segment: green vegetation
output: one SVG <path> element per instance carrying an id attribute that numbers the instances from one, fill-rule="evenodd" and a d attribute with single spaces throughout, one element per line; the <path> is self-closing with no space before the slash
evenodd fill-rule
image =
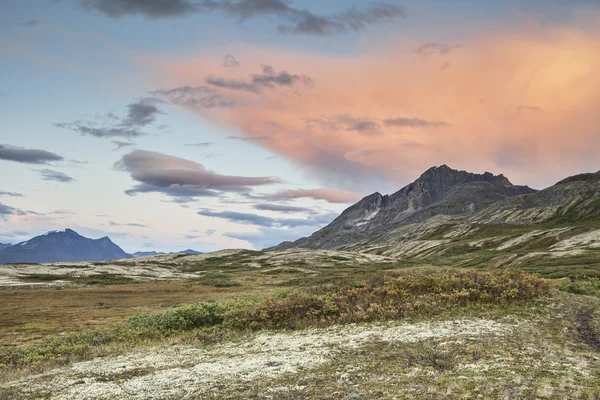
<path id="1" fill-rule="evenodd" d="M 127 284 L 137 282 L 133 279 L 122 275 L 105 273 L 92 274 L 94 275 L 78 276 L 54 274 L 32 274 L 22 275 L 18 278 L 25 282 L 32 283 L 64 281 L 82 285 L 104 285 Z"/>
<path id="2" fill-rule="evenodd" d="M 132 346 L 182 335 L 208 342 L 252 331 L 268 329 L 299 329 L 309 327 L 320 327 L 343 323 L 378 321 L 428 315 L 441 312 L 456 307 L 477 304 L 501 305 L 534 299 L 549 294 L 550 285 L 547 281 L 530 274 L 514 270 L 487 272 L 448 270 L 419 270 L 396 273 L 377 273 L 359 279 L 334 282 L 302 291 L 289 291 L 266 297 L 247 297 L 205 302 L 173 309 L 157 314 L 140 314 L 113 328 L 104 330 L 86 331 L 72 335 L 48 340 L 43 345 L 5 350 L 0 353 L 0 369 L 10 369 L 29 368 L 50 363 L 66 363 L 106 353 L 120 345 Z"/>
<path id="3" fill-rule="evenodd" d="M 581 295 L 597 296 L 600 297 L 600 278 L 596 277 L 584 279 L 578 278 L 573 278 L 567 283 L 561 286 L 560 289 L 566 292 Z"/>
<path id="4" fill-rule="evenodd" d="M 237 286 L 241 286 L 241 284 L 231 279 L 230 275 L 216 272 L 208 272 L 201 275 L 197 278 L 190 280 L 190 282 L 201 285 L 206 286 L 212 286 L 220 288 L 233 287 Z"/>

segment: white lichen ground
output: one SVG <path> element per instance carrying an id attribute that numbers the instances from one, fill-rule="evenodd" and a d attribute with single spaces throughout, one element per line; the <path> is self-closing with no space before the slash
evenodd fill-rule
<path id="1" fill-rule="evenodd" d="M 519 328 L 520 321 L 508 317 L 500 322 L 482 319 L 459 320 L 410 324 L 394 322 L 382 324 L 349 325 L 323 329 L 314 329 L 290 333 L 261 333 L 239 341 L 222 344 L 207 348 L 198 348 L 190 346 L 177 346 L 154 348 L 121 356 L 96 359 L 78 363 L 19 381 L 11 382 L 3 387 L 15 387 L 26 393 L 36 394 L 45 393 L 52 399 L 66 400 L 124 398 L 136 399 L 195 398 L 214 397 L 218 387 L 242 381 L 252 381 L 276 378 L 280 375 L 305 373 L 329 361 L 341 351 L 354 350 L 373 343 L 401 344 L 433 339 L 440 339 L 454 343 L 482 336 L 500 338 Z"/>

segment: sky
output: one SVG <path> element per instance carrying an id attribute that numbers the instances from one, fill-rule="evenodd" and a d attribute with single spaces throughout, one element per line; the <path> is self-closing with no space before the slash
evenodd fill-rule
<path id="1" fill-rule="evenodd" d="M 262 248 L 305 236 L 326 225 L 348 206 L 372 192 L 394 193 L 429 168 L 445 164 L 468 172 L 505 174 L 512 182 L 542 189 L 570 175 L 600 170 L 600 2 L 596 0 L 426 0 L 388 1 L 336 0 L 31 0 L 0 2 L 0 243 L 17 243 L 50 230 L 69 228 L 94 239 L 107 235 L 127 252 Z"/>

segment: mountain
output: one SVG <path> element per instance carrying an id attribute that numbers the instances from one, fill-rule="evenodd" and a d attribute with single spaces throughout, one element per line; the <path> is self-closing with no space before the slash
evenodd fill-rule
<path id="1" fill-rule="evenodd" d="M 192 255 L 203 254 L 203 252 L 199 252 L 191 249 L 188 249 L 178 252 L 178 254 L 185 254 Z"/>
<path id="2" fill-rule="evenodd" d="M 200 252 L 190 249 L 187 249 L 182 251 L 176 252 L 167 253 L 163 252 L 149 251 L 143 252 L 145 251 L 139 251 L 131 254 L 131 256 L 135 258 L 152 256 L 170 254 L 188 254 L 193 255 L 198 254 L 202 254 L 204 253 Z"/>
<path id="3" fill-rule="evenodd" d="M 1 251 L 6 248 L 11 246 L 11 244 L 6 244 L 0 243 L 0 251 Z"/>
<path id="4" fill-rule="evenodd" d="M 0 264 L 13 263 L 39 263 L 58 262 L 81 261 L 101 261 L 114 259 L 131 258 L 131 255 L 127 254 L 107 237 L 96 239 L 90 239 L 80 235 L 76 232 L 70 229 L 66 229 L 61 231 L 52 231 L 40 236 L 35 237 L 29 240 L 6 248 L 0 252 Z"/>
<path id="5" fill-rule="evenodd" d="M 330 224 L 307 238 L 303 238 L 293 242 L 285 242 L 274 248 L 281 249 L 297 247 L 320 249 L 332 249 L 366 240 L 395 230 L 402 226 L 424 221 L 436 215 L 462 215 L 475 213 L 501 200 L 520 195 L 533 193 L 537 191 L 526 186 L 514 186 L 506 177 L 489 173 L 477 174 L 452 169 L 446 165 L 433 167 L 425 172 L 415 181 L 391 195 L 382 195 L 377 192 L 366 197 L 347 209 Z"/>
<path id="6" fill-rule="evenodd" d="M 391 257 L 413 264 L 489 268 L 512 267 L 540 273 L 550 277 L 558 277 L 575 275 L 600 276 L 600 173 L 588 173 L 569 177 L 541 191 L 535 191 L 522 187 L 508 188 L 508 195 L 513 191 L 524 191 L 524 194 L 511 195 L 486 205 L 499 194 L 507 194 L 495 186 L 502 178 L 486 178 L 488 189 L 481 198 L 480 180 L 449 186 L 443 192 L 440 199 L 408 213 L 403 211 L 380 218 L 379 213 L 390 214 L 390 205 L 376 194 L 367 197 L 345 211 L 331 224 L 310 236 L 291 243 L 283 243 L 275 249 L 296 247 L 325 248 Z M 460 200 L 453 207 L 452 200 L 469 198 L 473 196 L 476 211 L 471 212 Z M 418 187 L 427 187 L 420 177 L 416 182 Z M 410 195 L 405 187 L 399 193 Z M 473 182 L 479 188 L 473 189 Z M 432 209 L 440 212 L 434 215 Z"/>
<path id="7" fill-rule="evenodd" d="M 150 256 L 163 255 L 168 254 L 163 252 L 149 251 L 139 251 L 134 253 L 133 253 L 130 255 L 134 258 L 145 257 Z"/>

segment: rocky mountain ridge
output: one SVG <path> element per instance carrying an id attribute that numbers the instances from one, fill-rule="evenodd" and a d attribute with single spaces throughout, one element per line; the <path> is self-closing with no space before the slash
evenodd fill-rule
<path id="1" fill-rule="evenodd" d="M 273 249 L 281 249 L 299 247 L 321 249 L 332 249 L 342 246 L 360 242 L 386 233 L 405 225 L 424 221 L 436 215 L 458 215 L 473 214 L 497 202 L 515 196 L 537 192 L 526 186 L 513 185 L 506 177 L 489 173 L 477 174 L 452 169 L 446 165 L 429 168 L 418 179 L 391 195 L 382 195 L 377 192 L 366 197 L 347 209 L 330 224 L 307 238 L 303 238 L 293 242 L 284 242 Z"/>
<path id="2" fill-rule="evenodd" d="M 451 204 L 442 212 L 431 216 L 430 209 L 439 210 L 439 200 L 424 207 L 418 212 L 399 211 L 395 221 L 393 213 L 383 220 L 385 229 L 368 226 L 379 217 L 370 217 L 368 221 L 358 220 L 361 216 L 382 213 L 384 201 L 376 194 L 367 197 L 345 211 L 331 224 L 310 236 L 291 243 L 284 243 L 274 249 L 306 248 L 311 249 L 329 248 L 334 250 L 386 256 L 405 262 L 421 264 L 458 267 L 514 267 L 554 276 L 567 276 L 571 274 L 600 276 L 598 265 L 600 258 L 600 173 L 589 173 L 565 178 L 556 184 L 540 191 L 513 195 L 491 203 L 474 212 L 451 212 L 462 208 L 461 202 L 453 209 Z M 474 193 L 469 183 L 451 187 L 443 193 L 441 204 L 450 203 L 461 196 L 465 200 Z M 364 231 L 352 224 L 353 218 L 366 227 Z M 452 193 L 459 187 L 463 192 L 457 197 Z M 408 193 L 410 185 L 399 193 Z M 488 193 L 488 199 L 497 193 L 493 191 Z"/>

